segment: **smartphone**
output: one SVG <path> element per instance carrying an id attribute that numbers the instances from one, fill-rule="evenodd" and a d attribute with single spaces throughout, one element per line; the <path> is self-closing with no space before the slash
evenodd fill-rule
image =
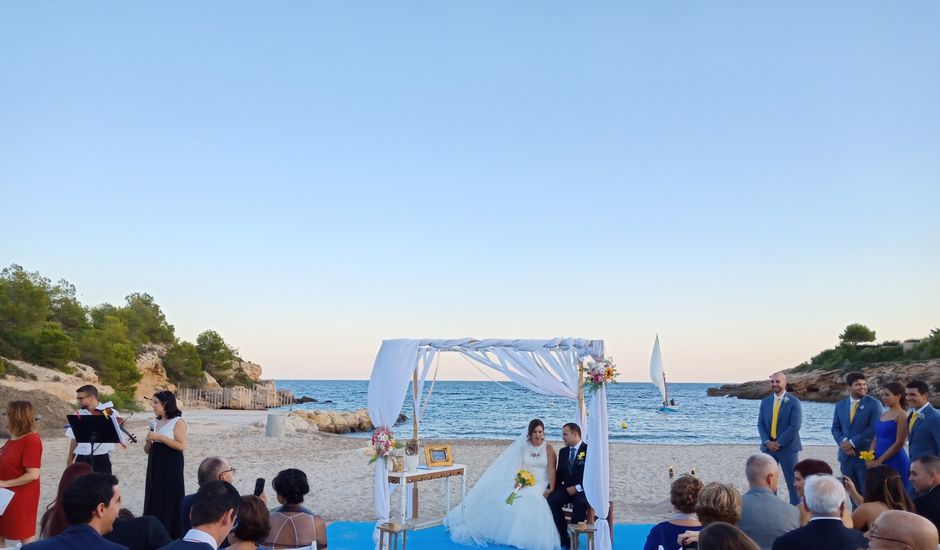
<path id="1" fill-rule="evenodd" d="M 254 490 L 253 492 L 254 496 L 259 496 L 263 493 L 265 484 L 265 478 L 257 478 L 255 484 Z"/>

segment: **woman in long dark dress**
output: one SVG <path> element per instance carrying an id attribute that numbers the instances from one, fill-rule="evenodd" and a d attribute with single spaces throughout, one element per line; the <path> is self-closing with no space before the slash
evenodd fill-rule
<path id="1" fill-rule="evenodd" d="M 187 426 L 177 405 L 175 395 L 169 391 L 159 391 L 152 397 L 152 407 L 157 419 L 151 423 L 144 449 L 149 455 L 148 462 L 143 515 L 151 515 L 157 517 L 166 529 L 172 539 L 182 537 L 181 514 L 181 502 L 185 494 L 183 476 L 184 458 L 187 436 Z"/>

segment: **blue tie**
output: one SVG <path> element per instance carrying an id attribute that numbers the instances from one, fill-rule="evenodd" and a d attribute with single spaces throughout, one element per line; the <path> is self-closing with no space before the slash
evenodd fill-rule
<path id="1" fill-rule="evenodd" d="M 569 456 L 568 460 L 569 470 L 573 471 L 573 468 L 577 451 L 575 447 L 569 447 Z"/>

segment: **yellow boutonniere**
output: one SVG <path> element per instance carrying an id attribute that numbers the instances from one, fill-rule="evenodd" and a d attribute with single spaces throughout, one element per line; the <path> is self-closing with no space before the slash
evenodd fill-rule
<path id="1" fill-rule="evenodd" d="M 584 459 L 586 455 L 584 451 L 582 451 L 577 455 L 578 460 L 582 460 Z"/>

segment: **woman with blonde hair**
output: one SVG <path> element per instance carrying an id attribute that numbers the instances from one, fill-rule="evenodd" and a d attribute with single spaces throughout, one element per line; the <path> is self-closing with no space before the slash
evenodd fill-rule
<path id="1" fill-rule="evenodd" d="M 731 485 L 715 482 L 707 483 L 702 489 L 695 506 L 695 512 L 704 529 L 711 523 L 722 522 L 734 525 L 740 520 L 743 504 L 741 493 Z M 699 532 L 688 531 L 678 536 L 678 542 L 682 547 L 699 540 Z"/>
<path id="2" fill-rule="evenodd" d="M 0 546 L 5 546 L 9 540 L 17 540 L 25 543 L 33 541 L 35 537 L 40 491 L 40 472 L 42 453 L 42 442 L 35 428 L 36 419 L 33 405 L 28 401 L 11 401 L 3 415 L 11 437 L 0 449 L 0 487 L 12 491 L 15 495 L 0 518 Z"/>

